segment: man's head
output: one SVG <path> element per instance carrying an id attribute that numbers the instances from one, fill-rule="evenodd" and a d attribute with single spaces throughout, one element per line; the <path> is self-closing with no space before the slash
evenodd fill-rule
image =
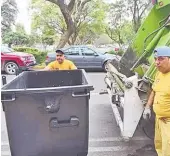
<path id="1" fill-rule="evenodd" d="M 56 60 L 57 60 L 59 64 L 63 63 L 63 62 L 65 58 L 64 56 L 64 52 L 61 50 L 56 50 Z"/>
<path id="2" fill-rule="evenodd" d="M 155 63 L 157 68 L 160 72 L 165 73 L 170 72 L 170 47 L 164 46 L 160 47 L 159 47 L 154 50 Z"/>

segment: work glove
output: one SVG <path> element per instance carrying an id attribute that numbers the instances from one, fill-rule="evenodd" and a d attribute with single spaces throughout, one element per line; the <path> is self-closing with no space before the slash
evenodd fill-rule
<path id="1" fill-rule="evenodd" d="M 143 114 L 143 118 L 146 120 L 150 119 L 151 117 L 151 111 L 150 107 L 145 107 Z"/>

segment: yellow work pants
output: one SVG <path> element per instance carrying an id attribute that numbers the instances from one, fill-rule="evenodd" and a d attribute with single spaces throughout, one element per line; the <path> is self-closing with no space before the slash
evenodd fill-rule
<path id="1" fill-rule="evenodd" d="M 170 120 L 169 120 L 165 122 L 160 119 L 156 118 L 155 129 L 155 148 L 157 152 L 158 156 L 170 156 Z"/>

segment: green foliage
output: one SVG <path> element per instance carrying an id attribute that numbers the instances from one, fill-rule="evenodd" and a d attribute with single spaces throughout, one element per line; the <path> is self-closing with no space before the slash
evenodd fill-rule
<path id="1" fill-rule="evenodd" d="M 48 36 L 44 35 L 43 37 L 42 35 L 42 43 L 45 45 L 53 45 L 55 41 L 54 40 L 53 36 Z"/>
<path id="2" fill-rule="evenodd" d="M 9 47 L 13 46 L 11 45 L 18 46 L 31 46 L 35 44 L 36 42 L 37 44 L 39 40 L 39 36 L 32 33 L 31 35 L 27 35 L 25 31 L 24 26 L 22 24 L 18 23 L 17 25 L 16 23 L 15 29 L 16 27 L 16 32 L 10 31 L 6 32 L 4 36 L 2 38 L 3 43 L 8 44 Z M 45 37 L 45 43 L 50 43 L 53 41 L 49 40 L 52 38 L 50 38 L 48 41 Z"/>
<path id="3" fill-rule="evenodd" d="M 85 20 L 81 22 L 80 26 L 78 28 L 79 32 L 77 36 L 76 43 L 77 44 L 90 44 L 102 34 L 105 32 L 105 23 L 106 13 L 108 6 L 100 0 L 95 0 L 97 1 L 91 1 L 91 2 L 87 4 L 88 9 L 87 10 L 88 14 L 85 18 Z"/>
<path id="4" fill-rule="evenodd" d="M 38 49 L 29 47 L 13 47 L 14 50 L 17 51 L 29 53 L 38 53 L 40 51 Z"/>
<path id="5" fill-rule="evenodd" d="M 19 23 L 17 23 L 16 26 L 16 32 L 23 34 L 26 34 L 24 27 L 25 26 Z"/>
<path id="6" fill-rule="evenodd" d="M 29 43 L 29 39 L 27 35 L 24 34 L 19 32 L 14 32 L 10 31 L 4 35 L 2 39 L 3 41 L 3 43 L 8 44 L 9 47 L 11 47 L 11 45 L 25 45 Z"/>
<path id="7" fill-rule="evenodd" d="M 61 13 L 58 7 L 54 4 L 50 3 L 46 1 L 42 3 L 42 0 L 39 0 L 35 2 L 33 0 L 32 5 L 33 12 L 32 17 L 32 23 L 31 28 L 32 26 L 32 32 L 40 36 L 39 40 L 41 43 L 41 39 L 46 38 L 53 38 L 53 42 L 55 37 L 56 39 L 57 34 L 61 34 L 62 32 L 62 28 L 66 27 L 65 25 L 64 18 L 63 18 Z"/>
<path id="8" fill-rule="evenodd" d="M 39 49 L 27 47 L 14 47 L 13 49 L 16 51 L 29 53 L 34 55 L 36 59 L 37 63 L 43 63 L 45 61 L 47 54 L 47 52 L 43 52 L 38 50 Z"/>
<path id="9" fill-rule="evenodd" d="M 100 0 L 94 0 L 87 3 L 86 4 L 84 8 L 80 11 L 79 9 L 81 5 L 79 4 L 83 1 L 78 1 L 74 2 L 76 3 L 72 12 L 70 12 L 72 18 L 75 25 L 75 31 L 69 39 L 70 43 L 71 44 L 75 44 L 92 43 L 100 34 L 104 33 L 105 29 L 105 19 L 106 15 L 107 5 Z M 32 19 L 32 30 L 41 36 L 41 40 L 44 38 L 53 38 L 54 42 L 57 39 L 67 31 L 67 26 L 65 22 L 65 20 L 58 6 L 52 3 L 46 1 L 42 4 L 42 0 L 35 0 L 33 1 L 32 2 L 32 8 L 34 9 Z"/>
<path id="10" fill-rule="evenodd" d="M 132 40 L 133 40 L 134 36 L 141 24 L 141 21 L 143 17 L 145 14 L 145 12 L 149 6 L 150 2 L 149 1 L 151 0 L 127 0 L 121 1 L 123 0 L 118 0 L 116 1 L 110 5 L 109 12 L 109 20 L 108 25 L 106 28 L 106 32 L 109 37 L 116 43 L 118 43 L 120 48 L 122 48 L 123 45 L 126 45 L 131 44 Z"/>
<path id="11" fill-rule="evenodd" d="M 98 34 L 100 34 L 104 33 L 105 29 L 105 25 L 107 24 L 104 23 L 106 16 L 106 12 L 108 8 L 108 7 L 105 3 L 100 0 L 95 1 L 94 3 L 94 1 L 90 3 L 93 3 L 88 5 L 92 7 L 90 11 L 89 9 L 90 12 L 89 17 L 90 17 L 92 21 L 91 20 L 88 24 L 92 31 Z"/>
<path id="12" fill-rule="evenodd" d="M 131 23 L 127 22 L 129 21 L 125 21 L 122 23 L 118 26 L 118 25 L 114 27 L 106 27 L 106 32 L 109 37 L 116 43 L 118 44 L 121 49 L 123 45 L 129 45 L 132 41 L 134 37 L 135 33 L 133 30 Z"/>
<path id="13" fill-rule="evenodd" d="M 18 10 L 17 9 L 17 5 L 15 1 L 16 0 L 6 0 L 4 1 L 3 2 L 1 8 L 1 18 L 2 18 L 1 22 L 2 28 L 1 27 L 2 35 L 3 37 L 7 31 L 11 30 L 11 26 L 14 25 L 16 18 Z"/>

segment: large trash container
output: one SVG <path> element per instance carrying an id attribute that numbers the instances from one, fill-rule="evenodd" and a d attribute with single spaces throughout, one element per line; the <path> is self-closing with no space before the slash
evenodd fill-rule
<path id="1" fill-rule="evenodd" d="M 9 139 L 10 147 L 12 156 L 86 156 L 88 152 L 88 140 L 89 118 L 89 103 L 90 91 L 93 90 L 93 86 L 89 84 L 84 70 L 71 70 L 67 71 L 39 71 L 25 72 L 20 74 L 11 82 L 3 87 L 1 91 L 3 107 L 5 114 Z"/>

